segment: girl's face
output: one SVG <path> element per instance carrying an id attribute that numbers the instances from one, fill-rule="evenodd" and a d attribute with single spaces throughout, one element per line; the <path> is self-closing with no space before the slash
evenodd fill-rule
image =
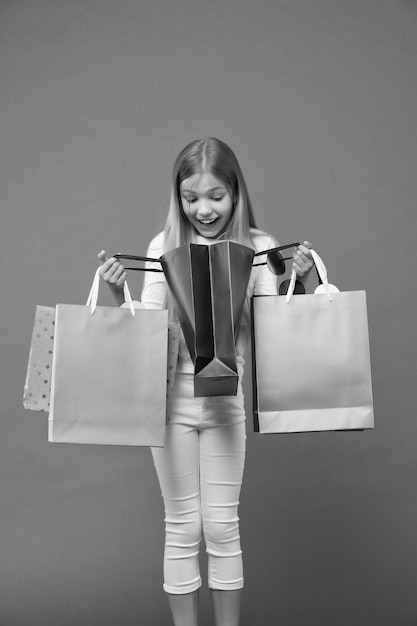
<path id="1" fill-rule="evenodd" d="M 229 190 L 220 179 L 209 173 L 200 173 L 183 180 L 180 186 L 180 193 L 183 211 L 197 232 L 204 237 L 215 238 L 219 236 L 225 229 L 233 211 L 233 203 Z"/>

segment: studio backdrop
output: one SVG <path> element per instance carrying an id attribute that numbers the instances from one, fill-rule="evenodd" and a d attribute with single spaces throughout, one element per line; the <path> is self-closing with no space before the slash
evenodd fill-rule
<path id="1" fill-rule="evenodd" d="M 343 291 L 367 291 L 376 429 L 363 432 L 264 434 L 253 433 L 250 349 L 247 353 L 245 380 L 248 444 L 240 511 L 246 585 L 241 626 L 260 624 L 363 626 L 415 626 L 417 622 L 416 578 L 417 474 L 415 270 L 417 128 L 416 124 L 417 8 L 414 2 L 383 0 L 269 0 L 249 1 L 157 0 L 11 0 L 0 2 L 0 239 L 1 270 L 0 343 L 1 356 L 0 483 L 0 623 L 4 626 L 90 626 L 170 624 L 169 610 L 162 590 L 163 506 L 149 449 L 114 446 L 83 446 L 48 443 L 48 413 L 24 410 L 22 396 L 36 305 L 84 304 L 100 251 L 145 254 L 149 240 L 162 229 L 169 201 L 171 167 L 178 152 L 192 139 L 215 135 L 230 144 L 242 165 L 259 226 L 283 243 L 309 239 L 326 262 L 331 280 Z M 207 589 L 201 593 L 201 626 L 214 623 Z M 132 273 L 128 280 L 134 297 L 140 297 L 141 275 Z M 100 305 L 114 304 L 103 284 Z"/>

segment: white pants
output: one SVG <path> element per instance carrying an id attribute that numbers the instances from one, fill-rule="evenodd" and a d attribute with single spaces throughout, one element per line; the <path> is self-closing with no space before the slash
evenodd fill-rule
<path id="1" fill-rule="evenodd" d="M 173 594 L 184 594 L 193 592 L 201 586 L 199 566 L 199 549 L 203 531 L 208 555 L 208 583 L 210 588 L 220 590 L 235 590 L 243 587 L 243 571 L 239 529 L 238 506 L 244 466 L 246 439 L 243 397 L 240 384 L 238 396 L 193 398 L 193 374 L 178 373 L 176 379 L 176 389 L 172 404 L 164 448 L 153 448 L 152 453 L 164 501 L 166 529 L 164 563 L 164 591 Z"/>

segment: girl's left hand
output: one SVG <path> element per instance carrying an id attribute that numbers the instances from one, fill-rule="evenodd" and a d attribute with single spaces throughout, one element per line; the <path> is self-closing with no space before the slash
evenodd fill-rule
<path id="1" fill-rule="evenodd" d="M 292 268 L 296 273 L 299 278 L 304 276 L 309 273 L 312 268 L 314 264 L 313 258 L 310 251 L 312 245 L 309 241 L 304 241 L 302 245 L 301 243 L 295 250 L 293 254 L 293 259 Z"/>

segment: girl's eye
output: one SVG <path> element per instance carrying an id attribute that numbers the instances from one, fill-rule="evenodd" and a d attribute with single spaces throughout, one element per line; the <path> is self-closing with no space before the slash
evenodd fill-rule
<path id="1" fill-rule="evenodd" d="M 213 197 L 212 199 L 217 202 L 219 202 L 224 198 L 221 196 L 215 196 L 217 197 Z"/>

